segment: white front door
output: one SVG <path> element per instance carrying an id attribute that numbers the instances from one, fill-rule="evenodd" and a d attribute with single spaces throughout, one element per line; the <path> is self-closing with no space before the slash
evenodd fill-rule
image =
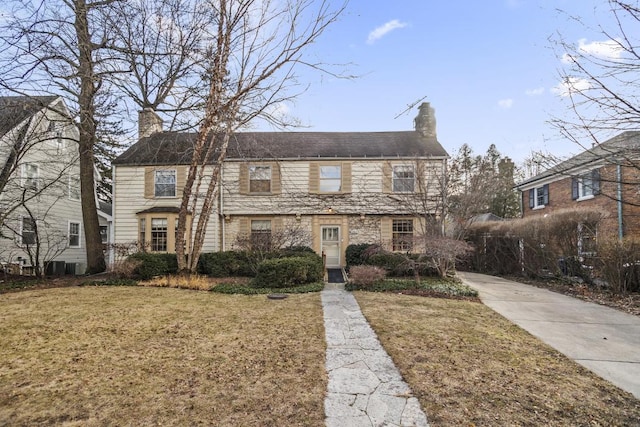
<path id="1" fill-rule="evenodd" d="M 340 255 L 341 251 L 340 244 L 340 227 L 336 226 L 323 226 L 321 229 L 322 238 L 321 242 L 322 246 L 322 252 L 326 258 L 325 257 L 326 267 L 329 268 L 336 268 L 341 267 L 341 263 Z"/>

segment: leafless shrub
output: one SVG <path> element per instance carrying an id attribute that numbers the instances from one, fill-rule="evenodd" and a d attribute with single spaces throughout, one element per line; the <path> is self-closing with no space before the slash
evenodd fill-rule
<path id="1" fill-rule="evenodd" d="M 617 240 L 609 240 L 600 244 L 598 248 L 598 271 L 614 292 L 619 293 L 636 292 L 640 291 L 640 240 L 629 238 L 621 241 Z"/>
<path id="2" fill-rule="evenodd" d="M 476 246 L 474 267 L 481 271 L 494 272 L 499 271 L 513 273 L 520 271 L 533 275 L 559 275 L 564 273 L 559 262 L 560 258 L 577 260 L 584 255 L 585 236 L 594 236 L 597 225 L 607 214 L 594 209 L 582 208 L 557 210 L 548 214 L 507 221 L 471 224 L 466 238 Z"/>
<path id="3" fill-rule="evenodd" d="M 420 254 L 417 260 L 418 263 L 427 261 L 431 267 L 435 268 L 440 277 L 446 277 L 453 274 L 455 270 L 456 263 L 473 250 L 473 246 L 462 240 L 446 237 L 431 236 L 429 237 L 420 239 Z M 413 270 L 417 271 L 420 269 L 416 268 Z"/>
<path id="4" fill-rule="evenodd" d="M 386 275 L 386 271 L 382 268 L 376 266 L 360 265 L 351 267 L 349 273 L 349 281 L 355 285 L 366 286 L 371 286 L 380 281 L 385 279 Z"/>

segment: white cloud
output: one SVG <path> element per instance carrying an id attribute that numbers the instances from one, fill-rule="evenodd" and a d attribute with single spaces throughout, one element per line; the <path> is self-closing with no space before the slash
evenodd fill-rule
<path id="1" fill-rule="evenodd" d="M 579 40 L 577 49 L 579 53 L 589 56 L 593 56 L 606 59 L 615 60 L 620 59 L 624 51 L 624 49 L 620 46 L 621 40 L 617 39 L 602 41 L 593 41 L 587 44 L 587 39 L 584 38 Z M 566 52 L 561 59 L 563 63 L 570 63 L 574 62 L 574 57 Z"/>
<path id="2" fill-rule="evenodd" d="M 508 109 L 512 107 L 514 102 L 512 98 L 511 100 L 510 98 L 508 99 L 503 99 L 498 101 L 498 104 L 501 108 Z"/>
<path id="3" fill-rule="evenodd" d="M 572 94 L 577 93 L 588 90 L 592 87 L 590 82 L 587 79 L 574 77 L 569 77 L 551 89 L 551 92 L 562 97 L 566 97 Z"/>
<path id="4" fill-rule="evenodd" d="M 401 22 L 398 19 L 394 19 L 376 28 L 368 34 L 367 44 L 373 44 L 377 40 L 383 37 L 393 30 L 406 27 L 409 24 Z"/>
<path id="5" fill-rule="evenodd" d="M 545 90 L 544 87 L 537 87 L 539 88 L 531 89 L 527 89 L 524 93 L 528 96 L 538 96 L 543 94 Z"/>

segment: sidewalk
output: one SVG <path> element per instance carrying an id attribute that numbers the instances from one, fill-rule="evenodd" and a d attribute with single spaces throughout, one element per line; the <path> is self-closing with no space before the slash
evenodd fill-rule
<path id="1" fill-rule="evenodd" d="M 549 345 L 608 381 L 640 399 L 640 318 L 611 308 L 591 303 L 543 289 L 491 276 L 474 273 L 459 273 L 458 275 L 464 283 L 478 290 L 483 303 Z"/>
<path id="2" fill-rule="evenodd" d="M 328 391 L 325 401 L 326 427 L 414 426 L 423 427 L 429 425 L 417 399 L 412 396 L 410 388 L 403 380 L 393 362 L 381 345 L 377 337 L 364 317 L 353 295 L 345 291 L 343 285 L 335 284 L 327 284 L 321 294 L 323 309 L 327 344 L 326 367 L 328 374 Z"/>

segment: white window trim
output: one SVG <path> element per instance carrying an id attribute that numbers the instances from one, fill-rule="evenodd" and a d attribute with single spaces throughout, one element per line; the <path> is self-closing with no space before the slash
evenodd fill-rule
<path id="1" fill-rule="evenodd" d="M 22 163 L 20 173 L 21 179 L 20 181 L 21 187 L 25 188 L 27 178 L 34 179 L 31 177 L 27 177 L 27 166 L 32 165 L 36 167 L 36 172 L 35 181 L 36 185 L 35 192 L 40 190 L 39 179 L 40 181 L 40 168 L 38 163 L 32 162 Z"/>
<path id="2" fill-rule="evenodd" d="M 177 169 L 156 169 L 153 174 L 154 178 L 154 198 L 166 199 L 171 198 L 176 198 L 178 193 L 177 190 L 177 184 L 178 178 L 177 173 L 178 175 Z M 157 195 L 156 190 L 157 186 L 156 188 L 157 183 L 156 181 L 158 172 L 171 172 L 171 170 L 174 174 L 174 195 L 172 196 L 161 196 Z"/>
<path id="3" fill-rule="evenodd" d="M 338 164 L 331 164 L 327 165 L 320 165 L 318 169 L 318 188 L 320 193 L 326 193 L 330 194 L 333 193 L 338 193 L 342 192 L 343 188 L 343 169 L 342 165 Z M 338 168 L 340 172 L 339 178 L 322 178 L 322 168 L 330 168 L 328 167 L 334 168 Z M 327 191 L 322 189 L 322 183 L 324 181 L 339 182 L 339 188 L 336 190 L 331 190 Z"/>
<path id="4" fill-rule="evenodd" d="M 535 187 L 534 190 L 534 199 L 533 197 L 534 203 L 533 210 L 543 209 L 547 206 L 544 204 L 538 204 L 538 200 L 539 196 L 538 194 L 538 190 L 540 190 L 544 193 L 544 186 L 540 186 L 542 187 Z"/>
<path id="5" fill-rule="evenodd" d="M 585 196 L 585 191 L 584 176 L 582 176 L 577 178 L 578 192 L 578 196 L 577 201 L 582 201 L 592 199 L 594 198 L 593 189 L 593 179 L 591 179 L 591 194 L 586 194 Z"/>
<path id="6" fill-rule="evenodd" d="M 23 241 L 24 224 L 24 220 L 27 219 L 32 220 L 32 218 L 28 216 L 20 216 L 19 219 L 19 233 L 18 237 L 19 245 L 22 247 L 29 245 Z M 31 245 L 35 245 L 37 242 L 37 238 L 35 230 L 34 232 L 34 243 L 30 244 Z"/>
<path id="7" fill-rule="evenodd" d="M 248 170 L 249 178 L 249 192 L 256 194 L 260 194 L 262 193 L 267 194 L 271 193 L 272 189 L 273 181 L 273 170 L 271 165 L 261 165 L 250 165 Z M 256 168 L 264 169 L 268 169 L 269 183 L 269 191 L 265 192 L 255 192 L 251 191 L 252 169 L 254 173 Z M 253 179 L 253 181 L 267 181 L 265 180 L 261 180 Z"/>
<path id="8" fill-rule="evenodd" d="M 82 246 L 82 229 L 81 222 L 79 221 L 74 221 L 70 220 L 68 221 L 67 234 L 67 247 L 72 248 L 81 248 Z M 78 245 L 72 245 L 70 244 L 71 232 L 71 224 L 77 224 L 78 226 Z"/>
<path id="9" fill-rule="evenodd" d="M 78 179 L 74 181 L 75 175 L 69 174 L 68 179 L 68 196 L 70 200 L 79 201 L 81 200 L 81 196 L 80 183 L 79 175 L 77 178 Z M 73 185 L 71 184 L 76 184 L 78 185 L 77 190 L 78 198 L 72 197 L 73 191 L 72 192 Z"/>
<path id="10" fill-rule="evenodd" d="M 415 193 L 416 183 L 416 171 L 414 165 L 393 165 L 392 168 L 392 191 L 395 193 L 404 194 L 408 194 Z M 413 175 L 413 190 L 405 191 L 395 191 L 395 183 L 396 179 L 400 180 L 404 180 L 406 178 L 396 178 L 396 169 L 401 169 L 408 170 L 410 169 Z"/>

